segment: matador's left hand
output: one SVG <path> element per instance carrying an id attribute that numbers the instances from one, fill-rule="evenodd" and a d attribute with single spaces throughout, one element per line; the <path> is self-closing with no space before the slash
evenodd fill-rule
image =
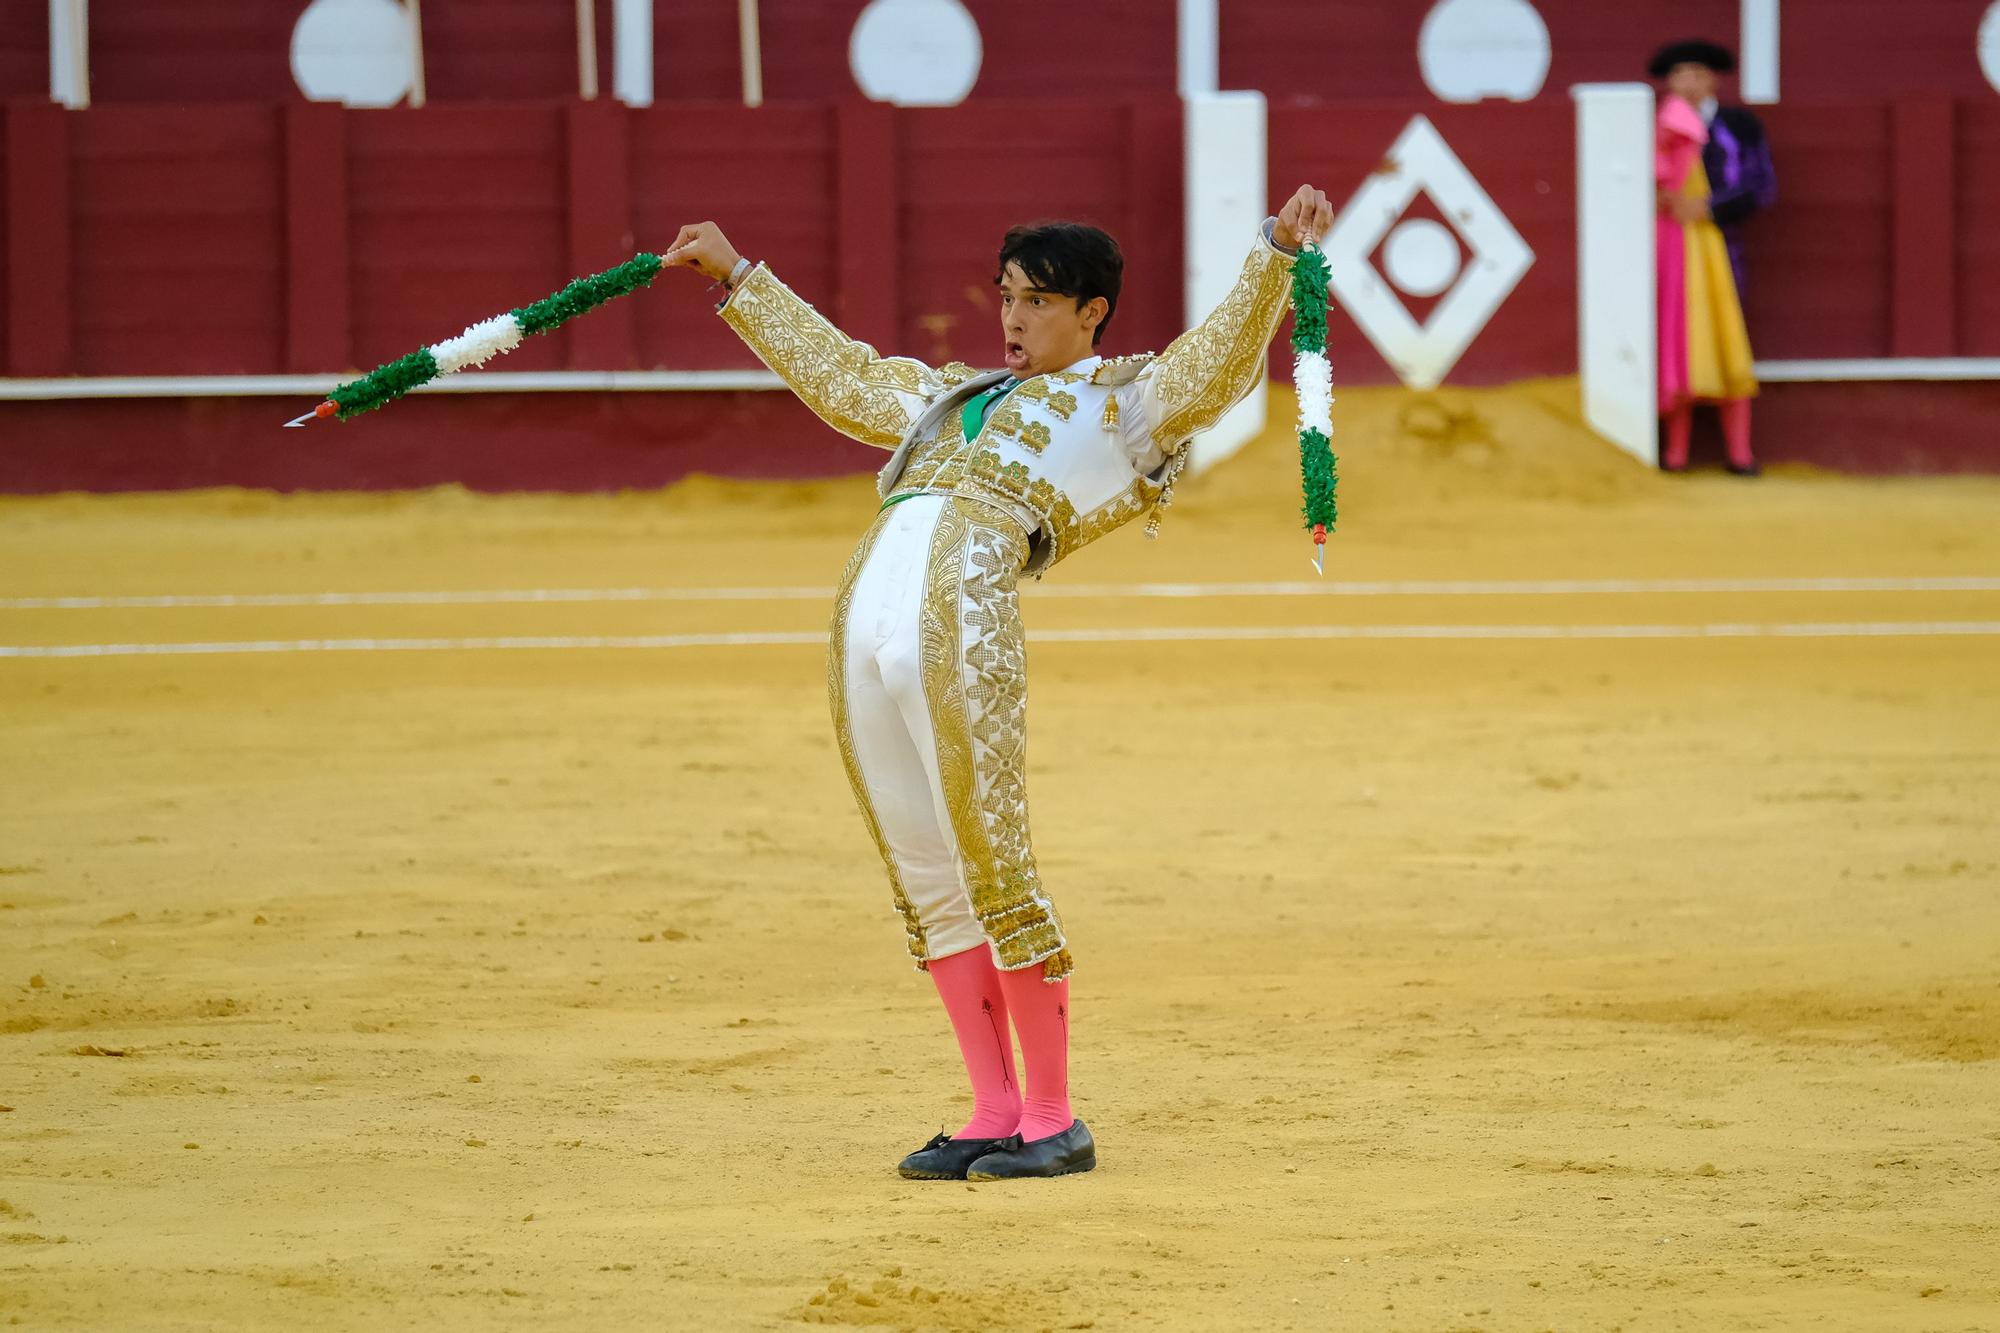
<path id="1" fill-rule="evenodd" d="M 1320 241 L 1333 224 L 1334 212 L 1323 191 L 1302 184 L 1277 215 L 1273 238 L 1280 247 L 1295 251 L 1305 240 Z"/>

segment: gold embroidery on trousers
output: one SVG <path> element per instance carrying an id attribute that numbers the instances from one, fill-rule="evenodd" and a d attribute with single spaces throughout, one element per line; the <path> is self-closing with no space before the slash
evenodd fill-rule
<path id="1" fill-rule="evenodd" d="M 1041 883 L 1031 849 L 1025 788 L 1025 642 L 1019 619 L 1015 580 L 1027 553 L 1024 537 L 1013 525 L 992 522 L 979 504 L 954 495 L 943 506 L 929 546 L 925 600 L 920 622 L 920 658 L 945 803 L 958 845 L 972 907 L 1005 970 L 1041 965 L 1053 981 L 1068 967 L 1062 924 Z"/>
<path id="2" fill-rule="evenodd" d="M 864 822 L 886 867 L 896 909 L 903 917 L 910 950 L 920 970 L 926 969 L 929 953 L 924 928 L 902 882 L 900 872 L 873 807 L 855 749 L 847 704 L 846 658 L 848 618 L 859 574 L 887 521 L 886 513 L 878 516 L 853 553 L 838 586 L 830 634 L 828 680 L 829 700 L 838 748 Z"/>

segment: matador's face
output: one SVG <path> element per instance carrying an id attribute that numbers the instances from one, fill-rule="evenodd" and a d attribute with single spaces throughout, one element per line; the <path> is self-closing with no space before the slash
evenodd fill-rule
<path id="1" fill-rule="evenodd" d="M 1692 62 L 1683 62 L 1672 67 L 1664 79 L 1667 92 L 1679 95 L 1697 108 L 1707 99 L 1716 95 L 1719 79 L 1715 71 L 1703 64 Z"/>
<path id="2" fill-rule="evenodd" d="M 997 285 L 1005 351 L 1004 362 L 1011 374 L 1023 378 L 1061 370 L 1093 354 L 1093 332 L 1109 306 L 1101 296 L 1082 303 L 1077 298 L 1035 288 L 1017 263 L 1009 263 Z"/>

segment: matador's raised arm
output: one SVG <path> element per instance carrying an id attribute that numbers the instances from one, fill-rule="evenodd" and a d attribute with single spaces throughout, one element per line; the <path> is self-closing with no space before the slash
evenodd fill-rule
<path id="1" fill-rule="evenodd" d="M 1267 220 L 1230 293 L 1200 324 L 1179 336 L 1135 378 L 1131 386 L 1154 445 L 1166 456 L 1172 456 L 1185 441 L 1207 429 L 1257 385 L 1262 377 L 1267 349 L 1286 310 L 1295 254 L 1278 248 L 1273 239 L 1273 223 Z"/>
<path id="2" fill-rule="evenodd" d="M 836 430 L 863 443 L 894 450 L 930 398 L 946 387 L 935 370 L 911 358 L 879 356 L 873 347 L 846 336 L 760 263 L 736 284 L 720 310 L 723 319 L 808 407 Z"/>

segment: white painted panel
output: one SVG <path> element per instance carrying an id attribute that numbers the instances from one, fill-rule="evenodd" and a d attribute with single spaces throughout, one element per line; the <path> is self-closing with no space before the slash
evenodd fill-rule
<path id="1" fill-rule="evenodd" d="M 1739 69 L 1739 90 L 1743 101 L 1752 104 L 1773 104 L 1779 102 L 1781 33 L 1780 0 L 1742 0 Z"/>
<path id="2" fill-rule="evenodd" d="M 1229 292 L 1269 210 L 1266 170 L 1267 113 L 1263 95 L 1255 92 L 1227 92 L 1188 97 L 1184 100 L 1185 319 L 1191 326 L 1212 311 Z M 1189 466 L 1197 472 L 1233 454 L 1263 429 L 1267 397 L 1261 384 L 1194 443 Z"/>
<path id="3" fill-rule="evenodd" d="M 87 0 L 49 0 L 50 100 L 72 108 L 88 107 L 90 100 L 88 57 L 88 23 Z"/>
<path id="4" fill-rule="evenodd" d="M 1218 88 L 1219 15 L 1218 0 L 1178 0 L 1177 54 L 1179 91 L 1183 98 L 1215 93 Z"/>
<path id="5" fill-rule="evenodd" d="M 1579 356 L 1584 413 L 1591 428 L 1650 466 L 1658 462 L 1655 270 L 1654 108 L 1652 88 L 1644 84 L 1592 84 L 1573 87 L 1577 118 Z"/>
<path id="6" fill-rule="evenodd" d="M 654 97 L 653 20 L 653 0 L 614 0 L 613 16 L 614 48 L 614 97 L 625 105 L 642 107 L 652 105 Z"/>

